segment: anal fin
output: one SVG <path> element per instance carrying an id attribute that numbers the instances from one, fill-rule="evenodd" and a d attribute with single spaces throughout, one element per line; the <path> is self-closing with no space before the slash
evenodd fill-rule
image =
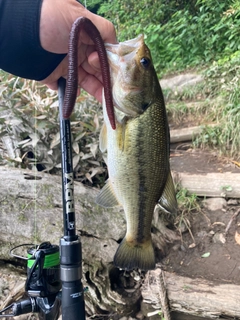
<path id="1" fill-rule="evenodd" d="M 161 197 L 158 202 L 159 206 L 167 213 L 169 213 L 175 215 L 177 214 L 178 204 L 177 205 L 176 194 L 175 189 L 171 173 L 171 171 L 169 171 L 168 177 L 165 185 L 164 190 Z"/>

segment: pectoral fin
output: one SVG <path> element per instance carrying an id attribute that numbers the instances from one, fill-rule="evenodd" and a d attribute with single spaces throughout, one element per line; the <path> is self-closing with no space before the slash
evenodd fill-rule
<path id="1" fill-rule="evenodd" d="M 116 197 L 114 192 L 110 181 L 108 180 L 104 187 L 101 190 L 96 199 L 96 203 L 101 206 L 107 208 L 108 208 L 120 205 Z"/>
<path id="2" fill-rule="evenodd" d="M 102 153 L 104 153 L 107 149 L 107 127 L 105 123 L 104 123 L 101 129 L 100 135 L 99 138 L 99 147 Z"/>
<path id="3" fill-rule="evenodd" d="M 171 173 L 171 171 L 169 171 L 168 177 L 166 182 L 164 190 L 160 199 L 159 200 L 158 204 L 160 205 L 161 209 L 167 213 L 170 213 L 175 215 L 177 212 L 178 204 L 177 206 L 176 194 L 174 185 Z"/>

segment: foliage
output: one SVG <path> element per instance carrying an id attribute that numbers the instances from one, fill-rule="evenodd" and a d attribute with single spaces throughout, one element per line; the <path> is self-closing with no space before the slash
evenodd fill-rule
<path id="1" fill-rule="evenodd" d="M 178 202 L 179 210 L 180 208 L 181 213 L 177 218 L 175 222 L 176 227 L 177 227 L 181 235 L 186 229 L 189 231 L 190 235 L 192 238 L 193 242 L 192 246 L 195 246 L 195 240 L 192 233 L 191 228 L 191 224 L 189 218 L 191 219 L 191 216 L 193 212 L 201 212 L 201 207 L 199 202 L 199 198 L 194 194 L 189 194 L 188 190 L 184 188 L 180 188 L 177 193 L 176 197 Z"/>
<path id="2" fill-rule="evenodd" d="M 82 4 L 84 4 L 85 5 L 87 9 L 96 14 L 98 11 L 100 7 L 102 1 L 100 0 L 84 0 L 84 3 L 82 0 Z"/>
<path id="3" fill-rule="evenodd" d="M 140 33 L 144 33 L 146 42 L 150 47 L 154 61 L 155 66 L 160 75 L 170 70 L 177 70 L 192 66 L 198 66 L 219 59 L 240 49 L 239 39 L 240 31 L 240 0 L 228 0 L 224 1 L 206 0 L 189 1 L 177 0 L 162 1 L 154 0 L 147 1 L 139 0 L 141 1 L 104 0 L 106 1 L 97 3 L 100 4 L 99 13 L 109 19 L 115 24 L 120 42 L 135 37 Z"/>
<path id="4" fill-rule="evenodd" d="M 208 111 L 208 117 L 213 121 L 217 123 L 217 126 L 213 127 L 207 127 L 202 134 L 196 141 L 196 145 L 204 147 L 208 146 L 219 149 L 223 154 L 227 154 L 235 157 L 239 159 L 240 141 L 239 139 L 240 135 L 240 94 L 239 90 L 240 84 L 240 50 L 226 59 L 219 60 L 218 63 L 214 63 L 205 73 L 206 85 L 211 93 L 211 97 L 215 102 L 210 105 Z"/>
<path id="5" fill-rule="evenodd" d="M 0 146 L 0 165 L 6 164 L 26 168 L 35 168 L 56 173 L 60 172 L 61 162 L 60 139 L 57 95 L 54 91 L 46 90 L 46 87 L 36 83 L 35 81 L 25 80 L 2 73 L 0 75 L 1 79 L 0 88 L 0 137 L 2 141 L 2 146 Z M 92 98 L 85 94 L 78 98 L 74 113 L 71 118 L 73 155 L 73 162 L 75 175 L 77 180 L 93 185 L 102 185 L 105 179 L 106 172 L 106 168 L 103 162 L 102 156 L 98 149 L 98 139 L 102 117 L 102 113 L 101 106 Z"/>

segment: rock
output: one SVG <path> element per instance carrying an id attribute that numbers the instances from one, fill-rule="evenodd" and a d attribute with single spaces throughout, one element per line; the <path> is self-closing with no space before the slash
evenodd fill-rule
<path id="1" fill-rule="evenodd" d="M 209 210 L 212 211 L 222 210 L 226 207 L 227 203 L 225 199 L 223 198 L 210 198 L 203 201 L 203 203 L 204 207 Z"/>
<path id="2" fill-rule="evenodd" d="M 238 200 L 236 199 L 229 199 L 227 202 L 228 205 L 238 205 Z"/>
<path id="3" fill-rule="evenodd" d="M 141 311 L 136 314 L 136 319 L 141 320 L 145 319 L 144 318 L 144 316 L 142 312 Z"/>
<path id="4" fill-rule="evenodd" d="M 186 87 L 195 85 L 195 84 L 200 82 L 203 80 L 203 76 L 202 75 L 189 73 L 190 74 L 185 74 L 179 75 L 166 79 L 162 79 L 160 82 L 162 89 L 169 89 L 171 90 L 180 92 Z"/>
<path id="5" fill-rule="evenodd" d="M 224 235 L 222 234 L 224 233 L 216 233 L 213 237 L 213 242 L 215 243 L 219 243 L 223 244 L 226 243 L 226 239 Z"/>

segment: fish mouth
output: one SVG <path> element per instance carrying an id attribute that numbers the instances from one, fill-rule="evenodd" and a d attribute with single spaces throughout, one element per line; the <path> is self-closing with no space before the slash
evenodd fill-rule
<path id="1" fill-rule="evenodd" d="M 121 56 L 126 55 L 134 50 L 135 50 L 142 44 L 144 40 L 144 37 L 141 33 L 138 37 L 122 42 L 115 44 L 105 43 L 106 50 L 109 52 L 111 52 L 117 54 Z"/>
<path id="2" fill-rule="evenodd" d="M 136 54 L 139 48 L 143 45 L 144 41 L 144 37 L 141 33 L 139 36 L 133 39 L 128 40 L 124 42 L 121 42 L 117 44 L 112 44 L 106 43 L 105 45 L 108 57 L 109 63 L 112 69 L 119 68 L 119 63 L 121 62 L 125 62 L 131 61 Z"/>

